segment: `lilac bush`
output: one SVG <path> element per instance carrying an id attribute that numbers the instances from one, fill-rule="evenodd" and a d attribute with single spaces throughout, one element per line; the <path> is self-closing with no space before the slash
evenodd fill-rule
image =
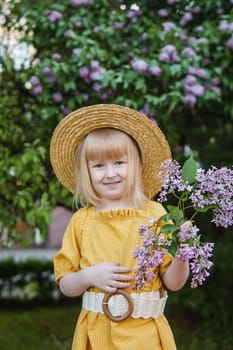
<path id="1" fill-rule="evenodd" d="M 218 227 L 228 228 L 233 225 L 233 170 L 225 167 L 220 168 L 212 167 L 206 171 L 201 168 L 197 168 L 196 162 L 191 158 L 185 162 L 182 168 L 176 160 L 166 160 L 162 165 L 162 169 L 158 176 L 162 184 L 162 188 L 158 197 L 158 201 L 163 203 L 167 201 L 167 195 L 173 195 L 176 199 L 178 205 L 167 205 L 168 213 L 159 218 L 150 219 L 150 224 L 139 227 L 139 233 L 143 243 L 142 246 L 137 246 L 133 254 L 135 259 L 137 259 L 138 266 L 135 271 L 135 288 L 143 289 L 148 282 L 153 278 L 156 272 L 156 268 L 162 263 L 164 254 L 169 253 L 183 261 L 189 261 L 190 269 L 192 276 L 191 287 L 195 288 L 203 284 L 210 273 L 209 270 L 214 265 L 210 259 L 213 253 L 214 243 L 202 242 L 201 237 L 200 230 L 195 223 L 195 218 L 197 214 L 204 213 L 211 210 L 212 218 L 212 222 Z M 187 218 L 187 210 L 190 214 Z"/>

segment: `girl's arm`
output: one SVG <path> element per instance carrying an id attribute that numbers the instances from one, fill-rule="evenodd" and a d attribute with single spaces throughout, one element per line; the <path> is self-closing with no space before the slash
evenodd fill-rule
<path id="1" fill-rule="evenodd" d="M 175 257 L 172 261 L 166 272 L 163 274 L 162 279 L 165 286 L 169 289 L 173 291 L 176 291 L 182 288 L 186 282 L 189 276 L 189 263 L 188 261 L 184 262 L 179 259 Z"/>
<path id="2" fill-rule="evenodd" d="M 85 291 L 92 286 L 100 289 L 104 291 L 113 293 L 119 288 L 126 288 L 130 286 L 130 281 L 132 281 L 132 276 L 126 274 L 132 271 L 130 269 L 119 265 L 119 263 L 101 263 L 83 269 L 78 272 L 71 272 L 65 275 L 60 279 L 59 284 L 60 289 L 63 294 L 69 297 L 73 297 L 81 295 Z"/>

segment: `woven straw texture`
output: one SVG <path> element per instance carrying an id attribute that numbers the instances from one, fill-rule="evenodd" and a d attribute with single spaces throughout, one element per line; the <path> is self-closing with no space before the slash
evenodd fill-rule
<path id="1" fill-rule="evenodd" d="M 160 190 L 161 185 L 157 177 L 160 168 L 160 164 L 166 159 L 171 158 L 170 148 L 161 130 L 149 119 L 140 113 L 132 109 L 118 105 L 108 104 L 99 104 L 79 109 L 71 113 L 60 122 L 54 131 L 51 141 L 50 150 L 50 156 L 52 165 L 55 173 L 59 181 L 69 190 L 74 193 L 76 188 L 75 167 L 75 159 L 78 146 L 84 137 L 93 130 L 101 128 L 113 128 L 121 130 L 132 136 L 137 142 L 143 154 L 143 164 L 142 179 L 146 195 L 151 199 Z"/>

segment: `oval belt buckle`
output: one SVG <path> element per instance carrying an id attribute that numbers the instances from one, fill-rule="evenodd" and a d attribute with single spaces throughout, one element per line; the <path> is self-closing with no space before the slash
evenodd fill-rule
<path id="1" fill-rule="evenodd" d="M 130 294 L 124 290 L 123 289 L 119 289 L 114 293 L 107 293 L 105 294 L 102 302 L 102 306 L 104 314 L 108 317 L 111 321 L 118 322 L 122 321 L 130 317 L 133 311 L 134 307 L 133 300 Z M 115 295 L 121 295 L 125 297 L 128 303 L 128 308 L 126 312 L 123 315 L 115 316 L 110 312 L 108 303 L 110 298 Z"/>

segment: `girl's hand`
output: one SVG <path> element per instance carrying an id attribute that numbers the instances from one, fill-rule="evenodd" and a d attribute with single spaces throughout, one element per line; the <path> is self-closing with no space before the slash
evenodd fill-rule
<path id="1" fill-rule="evenodd" d="M 118 262 L 114 263 L 104 262 L 89 267 L 87 272 L 90 285 L 103 290 L 106 292 L 114 293 L 119 288 L 126 288 L 130 286 L 130 282 L 134 279 L 132 276 L 127 275 L 127 273 L 131 272 L 131 268 L 120 266 Z"/>

